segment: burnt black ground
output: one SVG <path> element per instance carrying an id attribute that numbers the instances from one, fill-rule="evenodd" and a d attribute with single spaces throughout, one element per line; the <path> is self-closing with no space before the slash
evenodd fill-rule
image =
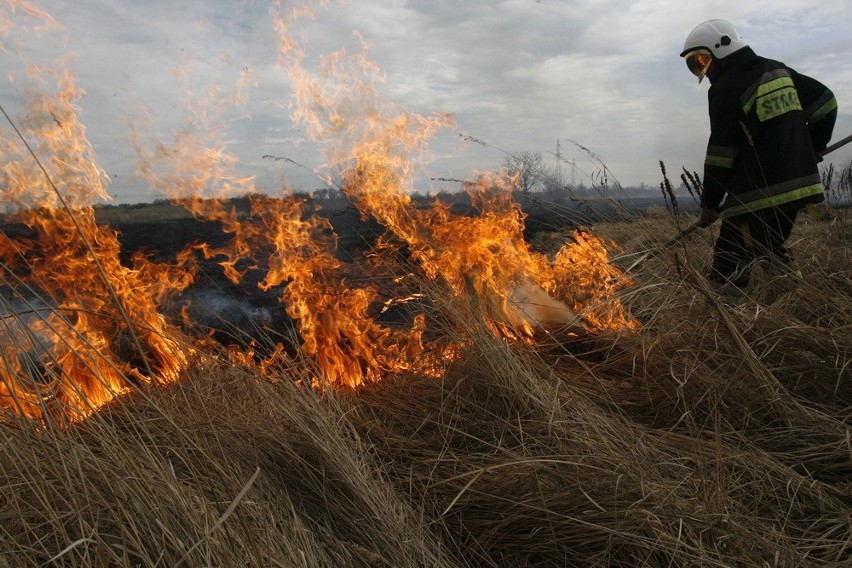
<path id="1" fill-rule="evenodd" d="M 171 304 L 162 307 L 163 312 L 177 322 L 180 309 L 185 308 L 201 332 L 210 332 L 222 343 L 243 343 L 252 341 L 261 351 L 278 343 L 295 343 L 294 326 L 280 301 L 285 288 L 277 287 L 263 292 L 257 285 L 266 274 L 268 252 L 260 251 L 254 260 L 247 260 L 241 268 L 247 270 L 240 284 L 233 284 L 226 278 L 219 258 L 206 259 L 199 253 L 194 254 L 200 268 L 197 281 Z M 175 263 L 179 253 L 194 244 L 207 243 L 211 248 L 225 246 L 231 237 L 223 231 L 220 223 L 192 218 L 181 206 L 161 203 L 96 208 L 96 220 L 117 232 L 120 245 L 120 261 L 130 267 L 132 255 L 141 250 L 151 261 Z M 385 229 L 373 219 L 363 217 L 352 204 L 343 199 L 328 200 L 307 200 L 306 215 L 317 214 L 329 220 L 337 239 L 336 257 L 357 271 L 363 254 L 372 250 L 376 240 Z M 520 196 L 519 200 L 526 215 L 524 236 L 530 242 L 538 232 L 552 232 L 590 222 L 613 214 L 608 204 L 571 203 L 558 206 L 538 199 Z M 388 311 L 380 317 L 390 325 L 409 321 L 416 305 Z M 34 238 L 35 234 L 22 224 L 4 223 L 0 227 L 8 239 Z M 454 215 L 477 215 L 466 196 L 452 196 L 451 210 Z M 248 200 L 240 197 L 232 202 L 241 212 L 248 214 Z M 417 201 L 419 207 L 430 207 L 434 199 Z M 3 293 L 7 296 L 12 293 L 8 287 Z"/>

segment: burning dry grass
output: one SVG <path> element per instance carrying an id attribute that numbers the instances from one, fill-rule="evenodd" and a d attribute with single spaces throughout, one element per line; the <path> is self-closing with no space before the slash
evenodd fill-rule
<path id="1" fill-rule="evenodd" d="M 464 186 L 479 215 L 455 216 L 445 204 L 418 209 L 409 197 L 418 156 L 436 130 L 453 123 L 448 115 L 423 116 L 382 102 L 381 74 L 362 49 L 325 56 L 314 76 L 274 1 L 270 14 L 280 38 L 280 58 L 294 84 L 295 117 L 313 140 L 327 142 L 327 167 L 340 174 L 341 188 L 364 218 L 371 217 L 388 230 L 353 267 L 340 261 L 329 221 L 307 214 L 298 200 L 253 199 L 248 217 L 207 196 L 253 189 L 213 128 L 197 128 L 151 148 L 136 139 L 141 171 L 152 186 L 177 199 L 199 219 L 218 221 L 230 241 L 225 246 L 199 245 L 167 265 L 137 255 L 123 263 L 115 232 L 96 223 L 90 205 L 106 188 L 74 103 L 82 94 L 66 71 L 55 74 L 59 96 L 37 96 L 17 135 L 0 139 L 4 196 L 13 204 L 33 237 L 0 239 L 4 290 L 26 299 L 3 300 L 0 378 L 0 566 L 67 566 L 840 566 L 852 563 L 852 459 L 850 361 L 852 311 L 848 221 L 804 223 L 797 249 L 805 282 L 760 275 L 745 302 L 730 307 L 710 291 L 700 274 L 710 243 L 702 236 L 635 265 L 635 259 L 676 229 L 668 217 L 596 226 L 593 233 L 554 234 L 549 256 L 523 240 L 524 217 L 505 175 L 484 176 Z M 161 312 L 164 301 L 198 281 L 195 251 L 217 260 L 234 286 L 254 268 L 261 290 L 280 290 L 281 309 L 292 319 L 292 336 L 270 337 L 268 354 L 244 344 L 224 354 Z M 620 241 L 625 249 L 617 264 L 633 267 L 634 283 L 612 265 L 597 234 Z M 199 105 L 197 127 L 213 125 L 213 106 Z M 404 323 L 381 319 L 383 308 L 404 311 Z"/>
<path id="2" fill-rule="evenodd" d="M 191 367 L 183 379 L 164 387 L 145 385 L 73 427 L 51 430 L 22 419 L 6 418 L 0 468 L 0 566 L 687 566 L 848 566 L 852 558 L 852 479 L 850 358 L 852 310 L 848 220 L 800 223 L 793 241 L 806 280 L 794 287 L 757 274 L 751 300 L 729 307 L 707 289 L 699 275 L 710 240 L 698 234 L 682 247 L 651 257 L 636 268 L 637 283 L 624 297 L 627 307 L 644 322 L 641 331 L 571 341 L 544 333 L 535 344 L 501 339 L 460 306 L 434 301 L 433 332 L 465 347 L 440 379 L 409 374 L 386 377 L 353 390 L 309 390 L 312 365 L 307 360 L 275 369 L 272 382 L 255 368 L 206 363 Z M 622 263 L 631 264 L 630 252 L 647 250 L 676 229 L 667 218 L 598 226 L 596 230 L 624 244 Z"/>

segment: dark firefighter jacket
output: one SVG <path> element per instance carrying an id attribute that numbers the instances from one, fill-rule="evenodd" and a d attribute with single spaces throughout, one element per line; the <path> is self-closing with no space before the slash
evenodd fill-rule
<path id="1" fill-rule="evenodd" d="M 823 201 L 824 189 L 819 175 L 817 154 L 825 149 L 831 137 L 837 114 L 837 102 L 832 92 L 818 81 L 798 73 L 780 62 L 757 56 L 748 46 L 717 62 L 708 96 L 711 131 L 705 162 L 702 205 L 717 211 L 725 218 L 785 204 L 802 206 Z"/>

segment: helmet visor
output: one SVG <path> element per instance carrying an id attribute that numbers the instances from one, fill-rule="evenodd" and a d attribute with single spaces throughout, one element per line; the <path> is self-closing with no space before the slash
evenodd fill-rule
<path id="1" fill-rule="evenodd" d="M 688 69 L 698 78 L 700 83 L 706 75 L 710 65 L 713 60 L 712 54 L 708 50 L 702 49 L 697 49 L 686 54 L 685 58 Z"/>

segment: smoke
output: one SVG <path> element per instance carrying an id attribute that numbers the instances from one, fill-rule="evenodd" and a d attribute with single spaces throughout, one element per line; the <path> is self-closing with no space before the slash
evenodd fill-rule
<path id="1" fill-rule="evenodd" d="M 24 299 L 9 298 L 0 294 L 0 345 L 28 345 L 34 342 L 41 343 L 33 331 L 35 323 L 45 320 L 50 314 L 54 313 L 55 307 L 50 306 L 40 298 Z"/>
<path id="2" fill-rule="evenodd" d="M 38 298 L 29 300 L 11 299 L 0 295 L 0 346 L 2 346 L 2 358 L 5 372 L 3 376 L 15 376 L 19 374 L 35 383 L 47 383 L 56 378 L 47 370 L 55 363 L 52 354 L 54 344 L 36 330 L 39 323 L 55 312 L 55 308 L 48 305 Z"/>
<path id="3" fill-rule="evenodd" d="M 189 290 L 184 296 L 186 311 L 192 321 L 201 326 L 228 334 L 238 338 L 249 338 L 277 326 L 284 317 L 283 310 L 278 303 L 273 307 L 259 306 L 252 303 L 264 300 L 265 296 L 240 299 L 228 294 L 222 288 L 202 287 Z"/>
<path id="4" fill-rule="evenodd" d="M 579 316 L 565 303 L 554 298 L 533 282 L 526 277 L 513 289 L 510 299 L 511 306 L 515 309 L 519 317 L 534 327 L 552 330 L 557 329 L 566 329 L 572 331 L 585 333 L 585 329 Z"/>

